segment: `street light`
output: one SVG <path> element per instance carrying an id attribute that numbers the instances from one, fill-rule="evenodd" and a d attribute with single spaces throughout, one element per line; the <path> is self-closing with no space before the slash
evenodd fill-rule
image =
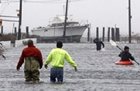
<path id="1" fill-rule="evenodd" d="M 19 16 L 20 11 L 18 10 L 16 10 L 17 17 L 18 16 Z"/>

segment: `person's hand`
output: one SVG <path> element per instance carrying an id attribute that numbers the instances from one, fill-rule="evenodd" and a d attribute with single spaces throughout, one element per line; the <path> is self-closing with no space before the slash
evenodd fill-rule
<path id="1" fill-rule="evenodd" d="M 42 65 L 40 65 L 40 70 L 42 67 Z"/>
<path id="2" fill-rule="evenodd" d="M 43 66 L 47 69 L 48 67 L 48 65 Z"/>
<path id="3" fill-rule="evenodd" d="M 77 68 L 78 67 L 74 67 L 76 73 L 78 71 Z"/>
<path id="4" fill-rule="evenodd" d="M 21 68 L 17 68 L 17 71 L 21 70 L 19 69 Z"/>

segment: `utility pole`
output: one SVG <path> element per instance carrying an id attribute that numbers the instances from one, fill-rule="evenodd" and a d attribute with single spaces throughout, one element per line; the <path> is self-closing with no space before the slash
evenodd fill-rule
<path id="1" fill-rule="evenodd" d="M 20 1 L 19 5 L 20 3 L 19 10 L 19 20 L 18 33 L 18 40 L 22 39 L 21 38 L 21 29 L 22 17 L 22 0 L 20 0 Z"/>
<path id="2" fill-rule="evenodd" d="M 128 4 L 129 4 L 128 10 L 129 12 L 128 11 L 129 21 L 129 43 L 131 43 L 131 17 L 132 19 L 131 12 L 131 0 L 129 0 Z"/>
<path id="3" fill-rule="evenodd" d="M 66 0 L 66 8 L 65 15 L 64 28 L 63 37 L 65 41 L 66 31 L 67 20 L 68 8 L 68 0 Z"/>

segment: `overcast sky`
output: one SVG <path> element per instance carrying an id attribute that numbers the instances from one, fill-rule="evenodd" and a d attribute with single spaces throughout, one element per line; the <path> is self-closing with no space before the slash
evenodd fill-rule
<path id="1" fill-rule="evenodd" d="M 115 25 L 120 28 L 121 34 L 126 35 L 128 35 L 128 0 L 82 0 L 80 1 L 74 2 L 70 2 L 69 5 L 69 9 L 68 14 L 69 14 L 73 15 L 75 19 L 79 21 L 82 20 L 88 20 L 89 23 L 91 23 L 91 28 L 92 36 L 96 35 L 95 34 L 96 27 L 99 27 L 101 32 L 103 27 L 105 27 L 107 30 L 107 27 L 115 27 Z M 22 23 L 23 27 L 22 31 L 25 32 L 25 26 L 29 26 L 31 30 L 34 27 L 43 26 L 47 26 L 48 23 L 51 18 L 57 15 L 62 15 L 64 12 L 63 5 L 65 5 L 65 3 L 34 3 L 24 2 L 23 4 L 23 8 Z M 136 33 L 140 33 L 140 0 L 131 0 L 132 12 L 132 32 Z M 1 15 L 10 15 L 15 16 L 16 14 L 16 9 L 20 8 L 19 7 L 19 3 L 12 3 L 14 2 L 7 4 L 2 4 L 2 6 L 0 9 Z M 12 30 L 13 22 L 3 22 L 4 30 L 4 32 L 8 33 L 13 31 Z M 15 26 L 18 26 L 18 23 L 15 23 Z M 65 1 L 67 0 L 63 0 L 61 1 Z M 5 9 L 3 8 L 6 7 Z"/>

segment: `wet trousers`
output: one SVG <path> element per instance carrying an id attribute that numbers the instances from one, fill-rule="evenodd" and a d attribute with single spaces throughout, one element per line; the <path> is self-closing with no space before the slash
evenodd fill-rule
<path id="1" fill-rule="evenodd" d="M 26 81 L 39 81 L 39 74 L 40 76 L 39 67 L 39 62 L 33 57 L 26 57 L 25 60 L 25 64 L 24 69 L 25 77 Z"/>
<path id="2" fill-rule="evenodd" d="M 57 82 L 63 82 L 63 68 L 51 68 L 50 75 L 50 81 L 52 82 L 56 82 L 56 78 L 57 78 Z"/>

